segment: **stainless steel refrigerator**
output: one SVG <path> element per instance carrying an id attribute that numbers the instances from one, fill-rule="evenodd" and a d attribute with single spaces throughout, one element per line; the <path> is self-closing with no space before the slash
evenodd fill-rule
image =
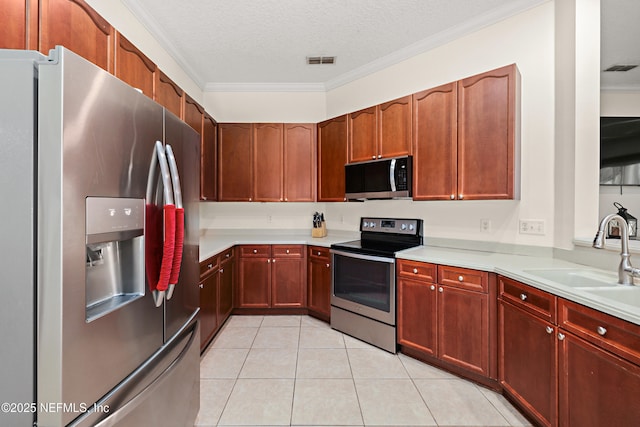
<path id="1" fill-rule="evenodd" d="M 5 426 L 113 426 L 193 426 L 199 407 L 198 252 L 199 227 L 198 219 L 200 139 L 198 134 L 168 111 L 113 76 L 66 49 L 57 46 L 48 57 L 32 51 L 0 50 L 0 194 L 3 212 L 0 223 L 0 290 L 0 403 L 0 425 Z"/>

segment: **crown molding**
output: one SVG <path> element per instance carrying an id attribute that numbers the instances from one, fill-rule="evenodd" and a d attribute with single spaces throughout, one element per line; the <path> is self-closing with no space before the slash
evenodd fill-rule
<path id="1" fill-rule="evenodd" d="M 322 92 L 326 92 L 326 87 L 324 83 L 207 83 L 204 88 L 204 92 Z"/>

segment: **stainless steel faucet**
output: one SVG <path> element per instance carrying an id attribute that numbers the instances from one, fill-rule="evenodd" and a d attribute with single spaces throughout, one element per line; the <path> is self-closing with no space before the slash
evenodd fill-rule
<path id="1" fill-rule="evenodd" d="M 614 219 L 618 221 L 621 237 L 621 261 L 618 268 L 618 283 L 625 285 L 634 285 L 633 277 L 640 277 L 640 269 L 633 267 L 630 262 L 629 245 L 629 234 L 628 225 L 625 219 L 618 214 L 614 213 L 606 216 L 601 221 L 592 246 L 597 249 L 601 249 L 604 247 L 605 231 L 609 222 Z"/>

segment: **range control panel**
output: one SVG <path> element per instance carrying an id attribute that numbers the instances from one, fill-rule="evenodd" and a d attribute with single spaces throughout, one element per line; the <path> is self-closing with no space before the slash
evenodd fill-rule
<path id="1" fill-rule="evenodd" d="M 422 225 L 422 219 L 413 219 L 379 218 L 361 217 L 360 231 L 365 232 L 370 232 L 391 233 L 413 235 L 418 235 L 421 233 Z"/>

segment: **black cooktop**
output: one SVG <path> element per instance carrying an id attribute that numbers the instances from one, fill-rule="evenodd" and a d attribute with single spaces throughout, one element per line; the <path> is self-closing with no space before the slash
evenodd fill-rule
<path id="1" fill-rule="evenodd" d="M 423 225 L 421 219 L 365 218 L 361 218 L 360 228 L 361 232 L 361 239 L 342 243 L 330 245 L 332 249 L 345 251 L 359 254 L 390 257 L 394 257 L 396 252 L 418 246 L 422 244 L 422 231 Z"/>

